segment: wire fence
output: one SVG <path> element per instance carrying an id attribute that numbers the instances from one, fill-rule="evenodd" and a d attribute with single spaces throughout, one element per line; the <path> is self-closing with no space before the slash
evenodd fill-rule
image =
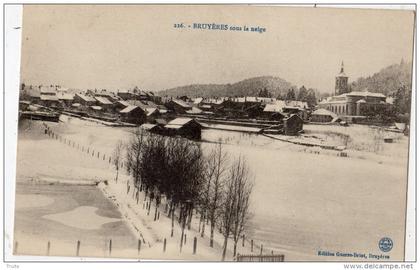
<path id="1" fill-rule="evenodd" d="M 112 166 L 116 166 L 113 163 L 113 157 L 110 155 L 100 151 L 91 146 L 87 146 L 75 141 L 69 139 L 54 131 L 45 123 L 43 123 L 44 127 L 44 134 L 50 138 L 59 142 L 78 151 L 80 151 L 88 155 L 92 158 L 101 160 Z M 254 257 L 243 257 L 246 255 L 237 255 L 236 260 L 241 261 L 271 261 L 267 258 L 273 258 L 271 257 L 265 257 L 264 253 L 270 252 L 273 257 L 274 253 L 274 250 L 264 249 L 264 245 L 262 243 L 258 245 L 244 234 L 238 244 L 238 248 L 241 247 L 241 252 L 246 252 L 247 249 Z M 76 256 L 81 256 L 80 252 L 82 245 L 81 240 L 77 240 L 74 245 L 75 245 L 74 252 L 71 252 Z M 192 254 L 196 254 L 198 249 L 198 242 L 197 237 L 194 237 L 190 247 Z M 148 215 L 150 214 L 151 202 L 147 201 L 145 196 L 142 206 L 142 209 L 146 210 Z M 165 237 L 162 242 L 162 248 L 161 250 L 164 254 L 167 250 L 167 245 L 171 242 Z M 47 241 L 45 255 L 50 255 L 53 245 L 52 241 Z M 112 256 L 112 239 L 109 239 L 107 250 L 107 255 Z M 132 189 L 133 194 L 133 198 L 139 205 L 139 193 Z M 142 248 L 142 242 L 139 238 L 137 246 L 137 254 L 139 255 Z M 15 240 L 14 247 L 14 254 L 18 254 L 19 242 Z M 156 211 L 154 221 L 161 219 L 160 218 L 160 211 Z M 185 234 L 183 239 L 176 242 L 184 241 L 184 245 L 187 245 L 187 234 Z M 127 181 L 127 196 L 132 188 Z M 124 168 L 126 165 L 125 161 L 119 164 L 120 169 Z M 169 210 L 167 206 L 162 211 L 167 214 Z M 135 228 L 139 233 L 140 231 L 136 226 Z M 278 256 L 282 256 L 284 261 L 284 255 L 275 255 Z M 281 261 L 277 259 L 272 259 L 275 261 Z M 198 225 L 200 234 L 200 225 Z M 145 243 L 143 238 L 143 244 Z M 89 254 L 84 254 L 88 256 Z"/>

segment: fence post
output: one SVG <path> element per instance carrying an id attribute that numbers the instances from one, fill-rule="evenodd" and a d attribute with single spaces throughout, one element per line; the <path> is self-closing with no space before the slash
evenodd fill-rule
<path id="1" fill-rule="evenodd" d="M 142 240 L 138 239 L 138 256 L 140 254 L 141 246 L 141 241 Z"/>
<path id="2" fill-rule="evenodd" d="M 263 245 L 261 243 L 260 251 L 260 255 L 262 255 L 263 251 Z"/>
<path id="3" fill-rule="evenodd" d="M 14 250 L 14 254 L 17 254 L 18 246 L 18 241 L 15 241 Z"/>
<path id="4" fill-rule="evenodd" d="M 111 256 L 112 250 L 112 239 L 110 239 L 109 242 L 109 256 Z"/>
<path id="5" fill-rule="evenodd" d="M 196 254 L 197 242 L 197 237 L 194 237 L 193 248 L 193 254 Z"/>
<path id="6" fill-rule="evenodd" d="M 163 246 L 163 252 L 166 252 L 166 245 L 167 241 L 165 237 L 164 239 Z"/>
<path id="7" fill-rule="evenodd" d="M 50 254 L 50 241 L 48 241 L 47 246 L 47 256 L 51 255 Z"/>
<path id="8" fill-rule="evenodd" d="M 80 243 L 81 245 L 80 240 L 77 241 L 76 256 L 79 256 L 80 250 Z"/>
<path id="9" fill-rule="evenodd" d="M 253 252 L 253 245 L 254 243 L 252 238 L 251 243 L 251 252 Z"/>

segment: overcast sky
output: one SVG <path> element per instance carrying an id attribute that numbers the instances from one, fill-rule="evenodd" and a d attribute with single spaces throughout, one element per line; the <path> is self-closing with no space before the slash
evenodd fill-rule
<path id="1" fill-rule="evenodd" d="M 85 89 L 90 88 L 124 89 L 134 87 L 155 91 L 195 83 L 233 83 L 250 77 L 270 75 L 280 77 L 296 85 L 316 88 L 323 92 L 332 92 L 334 88 L 334 79 L 340 68 L 341 60 L 345 65 L 345 71 L 352 81 L 361 76 L 368 76 L 391 64 L 400 63 L 401 59 L 412 60 L 414 12 L 406 11 L 304 8 L 233 6 L 86 6 L 66 6 L 62 5 L 48 6 L 32 6 L 24 6 L 23 22 L 22 69 L 22 81 L 28 84 L 59 84 L 65 87 Z M 267 29 L 265 33 L 240 31 L 200 30 L 189 28 L 177 29 L 172 26 L 176 23 L 191 25 L 195 23 L 210 23 L 243 26 L 259 26 Z"/>

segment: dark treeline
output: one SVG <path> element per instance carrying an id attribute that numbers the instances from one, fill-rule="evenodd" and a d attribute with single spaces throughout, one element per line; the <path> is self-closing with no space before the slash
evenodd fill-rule
<path id="1" fill-rule="evenodd" d="M 140 192 L 144 192 L 148 201 L 147 213 L 150 214 L 151 204 L 155 204 L 154 219 L 156 220 L 158 209 L 164 197 L 166 204 L 166 212 L 172 221 L 171 232 L 173 238 L 175 222 L 179 225 L 181 230 L 180 247 L 181 252 L 184 242 L 185 229 L 190 229 L 194 210 L 200 213 L 199 231 L 204 238 L 207 225 L 210 239 L 209 246 L 214 247 L 214 232 L 217 227 L 224 237 L 222 260 L 225 260 L 227 245 L 229 238 L 233 239 L 235 257 L 237 243 L 244 230 L 247 221 L 249 217 L 249 201 L 253 185 L 253 180 L 246 162 L 241 156 L 231 162 L 228 156 L 223 150 L 222 144 L 218 143 L 207 156 L 203 154 L 200 143 L 177 137 L 167 137 L 154 134 L 138 129 L 133 134 L 126 148 L 126 169 L 133 178 L 135 185 L 137 201 Z M 117 148 L 121 147 L 117 143 Z"/>

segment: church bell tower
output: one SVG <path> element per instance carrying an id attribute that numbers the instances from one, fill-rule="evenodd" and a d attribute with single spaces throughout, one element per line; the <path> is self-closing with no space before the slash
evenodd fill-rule
<path id="1" fill-rule="evenodd" d="M 349 89 L 348 84 L 348 77 L 344 72 L 344 64 L 342 61 L 340 73 L 336 76 L 335 93 L 335 95 L 340 95 L 348 92 Z"/>

